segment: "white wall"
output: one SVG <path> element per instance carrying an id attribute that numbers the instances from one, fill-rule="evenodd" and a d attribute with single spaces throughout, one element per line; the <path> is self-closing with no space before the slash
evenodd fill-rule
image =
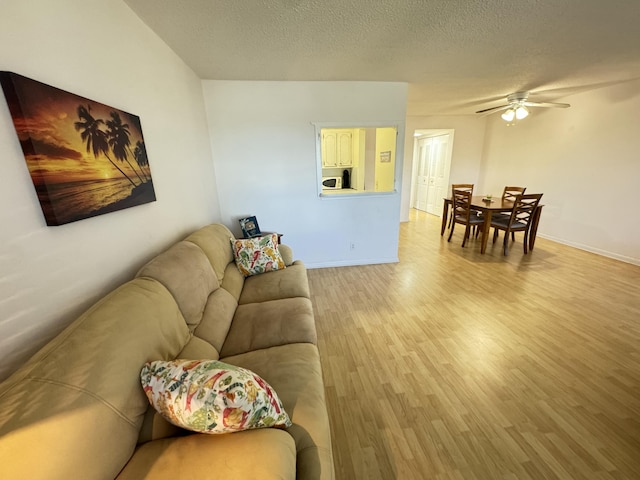
<path id="1" fill-rule="evenodd" d="M 157 197 L 156 202 L 58 227 L 46 227 L 4 97 L 0 94 L 0 156 L 2 163 L 0 183 L 0 378 L 4 377 L 93 302 L 118 284 L 130 278 L 145 261 L 194 229 L 220 218 L 200 80 L 170 49 L 153 34 L 123 2 L 91 0 L 21 1 L 2 2 L 0 21 L 0 70 L 8 70 L 138 115 L 141 120 Z"/>
<path id="2" fill-rule="evenodd" d="M 508 128 L 498 115 L 493 116 L 488 124 L 479 188 L 484 192 L 501 193 L 504 185 L 523 185 L 531 193 L 543 193 L 544 206 L 538 234 L 543 237 L 632 263 L 640 264 L 640 218 L 638 214 L 638 193 L 640 177 L 640 81 L 636 80 L 564 98 L 560 101 L 572 104 L 569 109 L 532 109 L 532 114 L 518 126 Z"/>
<path id="3" fill-rule="evenodd" d="M 262 230 L 276 230 L 284 234 L 283 242 L 293 247 L 295 257 L 301 259 L 310 267 L 349 265 L 397 261 L 400 202 L 399 193 L 333 198 L 319 197 L 315 131 L 312 123 L 339 122 L 347 126 L 368 126 L 372 122 L 382 122 L 386 126 L 397 125 L 400 139 L 404 138 L 407 85 L 400 83 L 352 82 L 260 82 L 204 81 L 203 85 L 223 221 L 239 234 L 237 219 L 250 214 L 256 215 Z M 402 162 L 398 161 L 396 185 L 400 185 Z M 398 159 L 403 159 L 403 147 L 401 139 L 398 143 Z"/>
<path id="4" fill-rule="evenodd" d="M 412 169 L 413 165 L 414 135 L 415 130 L 436 129 L 454 129 L 454 135 L 450 175 L 449 183 L 470 183 L 477 184 L 479 180 L 486 125 L 486 117 L 462 116 L 408 116 L 406 126 L 405 144 L 401 208 L 401 221 L 405 222 L 409 220 Z"/>

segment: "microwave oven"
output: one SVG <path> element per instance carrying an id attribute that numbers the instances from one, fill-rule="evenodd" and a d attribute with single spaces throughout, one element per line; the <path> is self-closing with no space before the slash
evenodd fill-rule
<path id="1" fill-rule="evenodd" d="M 322 188 L 325 189 L 342 189 L 342 177 L 322 177 Z"/>

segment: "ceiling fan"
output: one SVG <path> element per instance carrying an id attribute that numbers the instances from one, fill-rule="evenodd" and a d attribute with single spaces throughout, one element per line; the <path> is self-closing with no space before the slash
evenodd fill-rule
<path id="1" fill-rule="evenodd" d="M 475 113 L 482 114 L 489 114 L 505 110 L 501 117 L 509 123 L 515 119 L 520 120 L 526 118 L 529 113 L 528 107 L 544 107 L 567 108 L 571 106 L 565 103 L 537 102 L 528 101 L 529 96 L 529 92 L 517 92 L 507 96 L 507 104 L 496 107 L 489 108 L 478 111 Z"/>

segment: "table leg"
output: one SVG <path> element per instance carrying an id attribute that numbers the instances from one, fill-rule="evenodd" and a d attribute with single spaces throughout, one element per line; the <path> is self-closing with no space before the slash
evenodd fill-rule
<path id="1" fill-rule="evenodd" d="M 491 210 L 485 210 L 483 213 L 484 219 L 482 239 L 481 248 L 481 254 L 484 254 L 486 250 L 489 234 L 490 236 L 491 220 L 492 214 Z"/>
<path id="2" fill-rule="evenodd" d="M 533 217 L 531 221 L 529 236 L 529 243 L 528 247 L 531 252 L 534 248 L 538 226 L 541 214 L 542 206 L 538 206 L 534 212 Z"/>
<path id="3" fill-rule="evenodd" d="M 441 232 L 441 236 L 444 234 L 446 227 L 448 219 L 449 203 L 446 199 L 445 199 L 443 203 L 443 212 L 442 217 Z"/>

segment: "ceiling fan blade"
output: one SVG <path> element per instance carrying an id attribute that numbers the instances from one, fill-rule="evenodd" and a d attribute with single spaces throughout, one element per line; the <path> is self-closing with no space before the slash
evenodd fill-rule
<path id="1" fill-rule="evenodd" d="M 535 107 L 549 107 L 562 108 L 566 108 L 570 107 L 570 104 L 562 103 L 540 102 L 524 102 L 525 107 L 526 106 Z"/>
<path id="2" fill-rule="evenodd" d="M 481 110 L 476 112 L 476 113 L 481 114 L 487 114 L 507 109 L 511 106 L 509 105 L 501 105 L 503 106 L 494 107 Z"/>

